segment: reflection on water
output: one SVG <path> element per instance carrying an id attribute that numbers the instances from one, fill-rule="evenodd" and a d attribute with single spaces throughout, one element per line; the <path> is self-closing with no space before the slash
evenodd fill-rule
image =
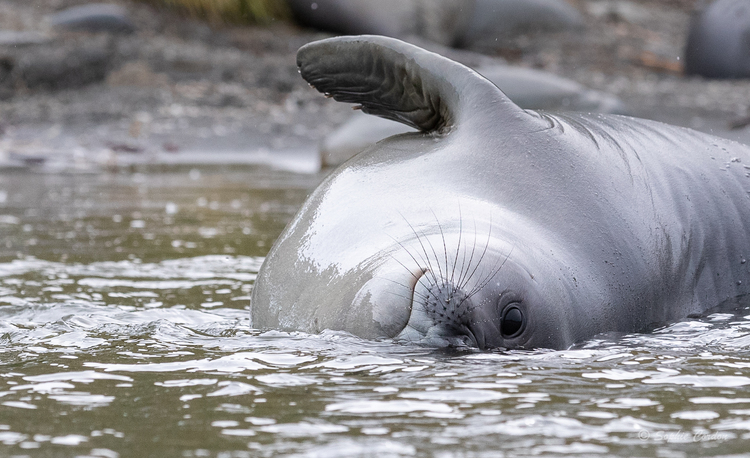
<path id="1" fill-rule="evenodd" d="M 0 176 L 0 230 L 4 240 L 0 262 L 0 456 L 166 456 L 195 457 L 324 456 L 329 457 L 380 456 L 724 456 L 745 454 L 750 433 L 750 311 L 744 308 L 671 325 L 650 334 L 599 338 L 565 351 L 504 352 L 444 351 L 364 340 L 336 332 L 311 335 L 253 331 L 249 322 L 249 295 L 264 253 L 320 177 L 272 173 L 267 170 L 179 170 L 144 174 L 57 176 L 24 174 Z"/>
<path id="2" fill-rule="evenodd" d="M 147 261 L 198 255 L 205 253 L 262 256 L 310 191 L 322 178 L 317 175 L 299 175 L 262 169 L 245 168 L 240 170 L 175 170 L 169 173 L 152 173 L 55 175 L 51 174 L 7 173 L 0 175 L 0 227 L 4 242 L 0 246 L 0 261 L 27 256 L 66 262 L 91 262 L 107 260 L 136 259 Z"/>

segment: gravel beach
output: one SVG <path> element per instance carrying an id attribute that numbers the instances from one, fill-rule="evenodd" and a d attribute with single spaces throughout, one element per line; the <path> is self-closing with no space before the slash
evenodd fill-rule
<path id="1" fill-rule="evenodd" d="M 323 98 L 299 77 L 295 64 L 295 51 L 304 43 L 331 35 L 282 22 L 259 26 L 213 26 L 149 4 L 118 1 L 135 31 L 86 31 L 62 29 L 53 25 L 52 14 L 85 2 L 69 0 L 0 0 L 0 166 L 89 171 L 152 164 L 262 163 L 298 171 L 315 171 L 319 166 L 316 150 L 321 139 L 350 116 L 350 108 Z M 750 129 L 741 122 L 750 115 L 750 80 L 710 80 L 682 75 L 682 58 L 694 0 L 649 1 L 645 0 L 570 0 L 586 20 L 583 30 L 524 34 L 462 52 L 480 52 L 513 65 L 545 70 L 571 79 L 586 86 L 618 96 L 626 102 L 629 114 L 675 123 L 750 143 Z"/>

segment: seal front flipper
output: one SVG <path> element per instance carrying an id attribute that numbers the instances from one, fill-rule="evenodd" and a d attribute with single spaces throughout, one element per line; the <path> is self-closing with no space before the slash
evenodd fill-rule
<path id="1" fill-rule="evenodd" d="M 364 112 L 400 122 L 424 132 L 445 131 L 466 123 L 477 114 L 488 113 L 493 119 L 507 123 L 537 119 L 517 106 L 489 81 L 469 68 L 441 56 L 396 39 L 378 36 L 344 36 L 314 42 L 301 47 L 297 55 L 297 63 L 302 77 L 319 91 L 339 101 L 359 104 Z"/>

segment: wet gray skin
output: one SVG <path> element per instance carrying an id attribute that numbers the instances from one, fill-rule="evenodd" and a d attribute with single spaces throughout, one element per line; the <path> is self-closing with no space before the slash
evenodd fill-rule
<path id="1" fill-rule="evenodd" d="M 252 323 L 255 328 L 317 332 L 325 329 L 344 330 L 365 338 L 391 338 L 428 345 L 468 345 L 483 348 L 564 348 L 602 332 L 631 332 L 698 313 L 749 292 L 750 270 L 744 259 L 750 250 L 750 183 L 743 165 L 750 163 L 749 147 L 686 129 L 628 117 L 584 114 L 554 115 L 521 110 L 492 84 L 465 66 L 397 40 L 371 36 L 333 38 L 305 45 L 297 54 L 301 74 L 312 86 L 340 101 L 360 104 L 364 112 L 404 122 L 422 132 L 391 137 L 362 152 L 330 175 L 313 193 L 273 247 L 259 273 L 252 297 Z"/>

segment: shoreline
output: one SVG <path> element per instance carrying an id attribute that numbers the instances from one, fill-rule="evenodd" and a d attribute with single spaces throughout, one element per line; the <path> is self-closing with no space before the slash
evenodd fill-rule
<path id="1" fill-rule="evenodd" d="M 80 1 L 59 0 L 54 7 L 41 0 L 3 0 L 0 30 L 26 33 L 38 42 L 0 47 L 0 59 L 19 65 L 34 58 L 51 68 L 79 57 L 82 49 L 91 54 L 100 53 L 106 75 L 100 81 L 56 89 L 15 85 L 0 92 L 0 167 L 37 167 L 45 163 L 54 170 L 69 168 L 92 171 L 144 164 L 253 163 L 254 159 L 273 167 L 287 167 L 291 157 L 305 157 L 299 170 L 312 170 L 320 140 L 349 117 L 350 107 L 323 98 L 297 75 L 295 52 L 304 43 L 332 35 L 282 23 L 260 26 L 213 26 L 145 3 L 118 1 L 136 25 L 136 33 L 122 34 L 54 31 L 45 20 L 51 13 Z M 629 114 L 685 126 L 750 143 L 750 127 L 731 129 L 732 124 L 750 115 L 746 101 L 750 99 L 750 80 L 711 80 L 683 76 L 678 72 L 693 0 L 667 2 L 572 0 L 587 21 L 583 32 L 562 32 L 515 36 L 486 53 L 515 65 L 547 71 L 626 100 Z"/>

